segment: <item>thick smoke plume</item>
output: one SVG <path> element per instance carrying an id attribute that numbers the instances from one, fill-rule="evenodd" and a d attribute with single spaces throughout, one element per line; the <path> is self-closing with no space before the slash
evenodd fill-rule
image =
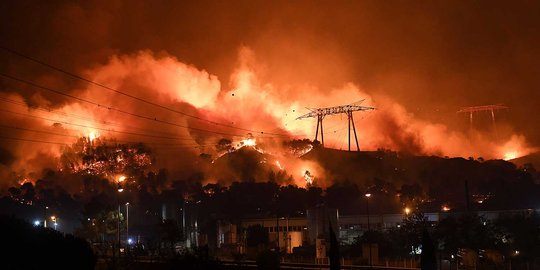
<path id="1" fill-rule="evenodd" d="M 194 66 L 183 63 L 180 59 L 163 52 L 142 51 L 127 55 L 113 55 L 106 63 L 84 70 L 84 76 L 111 88 L 180 112 L 176 113 L 92 84 L 79 84 L 68 90 L 70 94 L 83 100 L 66 98 L 59 106 L 47 98 L 51 93 L 38 93 L 26 99 L 16 94 L 16 89 L 1 95 L 3 99 L 9 101 L 3 110 L 2 125 L 18 127 L 31 130 L 14 129 L 3 133 L 11 138 L 23 138 L 25 143 L 15 141 L 2 146 L 12 155 L 1 170 L 5 179 L 20 180 L 26 177 L 37 178 L 44 168 L 56 168 L 62 149 L 61 143 L 72 143 L 82 136 L 90 138 L 99 137 L 113 138 L 119 142 L 142 142 L 148 144 L 156 155 L 156 168 L 167 168 L 175 174 L 185 175 L 198 170 L 206 170 L 213 165 L 202 165 L 199 156 L 203 152 L 217 157 L 216 144 L 220 139 L 227 138 L 234 142 L 252 136 L 265 151 L 272 154 L 277 160 L 263 160 L 272 164 L 279 162 L 291 176 L 295 184 L 302 184 L 306 169 L 317 175 L 325 175 L 318 164 L 307 164 L 283 154 L 282 141 L 298 138 L 311 138 L 314 133 L 314 121 L 309 119 L 299 120 L 295 119 L 307 111 L 304 107 L 324 107 L 348 104 L 362 100 L 362 104 L 377 107 L 375 111 L 354 114 L 361 150 L 389 149 L 419 155 L 429 155 L 495 158 L 512 158 L 528 154 L 536 149 L 528 145 L 525 137 L 507 128 L 494 137 L 490 132 L 452 130 L 443 123 L 434 123 L 418 118 L 389 96 L 371 91 L 351 82 L 345 82 L 339 87 L 324 89 L 314 84 L 276 83 L 264 79 L 267 68 L 264 62 L 258 62 L 256 53 L 244 46 L 239 51 L 237 66 L 229 79 L 229 85 L 223 84 L 217 76 Z M 338 115 L 325 118 L 325 147 L 347 149 L 347 119 Z M 46 144 L 39 141 L 54 142 L 59 144 Z M 242 178 L 241 174 L 230 177 Z"/>
<path id="2" fill-rule="evenodd" d="M 377 1 L 237 1 L 233 4 L 219 1 L 105 1 L 48 1 L 40 3 L 22 0 L 0 3 L 0 27 L 1 45 L 83 76 L 120 91 L 164 106 L 180 113 L 149 105 L 95 85 L 85 83 L 3 50 L 0 51 L 0 72 L 84 99 L 91 100 L 92 104 L 57 94 L 6 78 L 0 78 L 1 117 L 0 122 L 0 176 L 7 185 L 26 179 L 34 180 L 42 175 L 44 168 L 56 169 L 64 146 L 56 143 L 71 144 L 81 136 L 114 139 L 119 143 L 144 142 L 150 146 L 156 158 L 155 168 L 168 168 L 172 177 L 186 177 L 198 171 L 208 181 L 222 181 L 211 173 L 221 152 L 216 150 L 216 143 L 225 138 L 235 144 L 252 135 L 266 154 L 271 154 L 299 184 L 307 170 L 322 182 L 325 177 L 320 164 L 308 164 L 283 154 L 282 140 L 313 138 L 316 121 L 294 119 L 308 111 L 304 107 L 324 107 L 348 104 L 362 100 L 364 105 L 377 107 L 376 111 L 354 114 L 361 150 L 391 149 L 412 154 L 512 159 L 536 151 L 540 141 L 540 130 L 533 117 L 538 110 L 540 80 L 536 71 L 540 52 L 538 31 L 540 3 L 433 1 L 381 2 Z M 346 116 L 330 116 L 324 119 L 325 147 L 348 149 Z M 468 116 L 454 113 L 462 107 L 504 103 L 510 110 L 496 112 L 496 126 L 486 114 L 475 115 L 474 125 L 469 127 Z M 229 165 L 230 179 L 242 177 Z"/>

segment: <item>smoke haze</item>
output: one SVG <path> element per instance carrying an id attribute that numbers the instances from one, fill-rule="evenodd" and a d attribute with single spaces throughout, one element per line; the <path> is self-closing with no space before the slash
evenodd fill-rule
<path id="1" fill-rule="evenodd" d="M 80 136 L 101 136 L 127 142 L 144 142 L 153 147 L 158 167 L 170 168 L 180 175 L 197 169 L 199 153 L 210 153 L 215 156 L 215 145 L 219 139 L 242 140 L 250 133 L 271 152 L 280 153 L 281 141 L 287 139 L 313 138 L 315 127 L 314 119 L 295 120 L 310 108 L 344 105 L 363 100 L 362 105 L 377 107 L 375 111 L 354 114 L 361 150 L 389 149 L 420 155 L 456 156 L 510 159 L 534 152 L 540 143 L 538 124 L 531 117 L 538 113 L 539 83 L 535 65 L 540 55 L 538 30 L 540 5 L 536 3 L 479 2 L 463 3 L 453 1 L 423 2 L 338 1 L 304 2 L 201 1 L 196 3 L 125 1 L 46 2 L 18 1 L 2 3 L 0 34 L 3 46 L 42 60 L 124 93 L 182 112 L 175 113 L 72 78 L 2 50 L 0 68 L 2 73 L 69 94 L 82 100 L 71 98 L 2 77 L 0 81 L 0 95 L 2 99 L 1 136 L 26 140 L 0 139 L 3 156 L 1 173 L 2 179 L 38 178 L 44 168 L 56 168 L 63 146 L 49 142 L 72 143 Z M 347 117 L 337 115 L 325 118 L 325 147 L 347 149 Z M 454 113 L 462 107 L 499 103 L 507 105 L 511 109 L 496 112 L 496 125 L 492 125 L 490 116 L 479 113 L 470 128 L 468 115 Z M 283 165 L 288 172 L 298 177 L 305 166 L 292 159 Z"/>

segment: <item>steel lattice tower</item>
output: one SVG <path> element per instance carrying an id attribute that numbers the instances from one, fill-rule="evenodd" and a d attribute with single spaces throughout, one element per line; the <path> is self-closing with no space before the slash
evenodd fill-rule
<path id="1" fill-rule="evenodd" d="M 495 111 L 498 110 L 508 109 L 510 108 L 502 104 L 496 104 L 494 105 L 486 105 L 478 106 L 466 107 L 461 109 L 456 113 L 468 113 L 469 115 L 470 126 L 472 129 L 473 123 L 473 114 L 477 112 L 490 112 L 493 125 L 495 128 Z"/>
<path id="2" fill-rule="evenodd" d="M 336 106 L 332 107 L 320 108 L 307 108 L 310 112 L 296 118 L 298 120 L 306 118 L 317 118 L 317 125 L 316 129 L 315 140 L 318 140 L 319 128 L 320 128 L 321 139 L 321 143 L 324 148 L 323 120 L 327 115 L 346 114 L 348 119 L 348 150 L 351 151 L 351 125 L 354 134 L 357 150 L 360 151 L 358 140 L 353 117 L 353 112 L 358 111 L 362 111 L 375 110 L 374 106 L 372 107 L 358 105 L 365 100 L 360 101 L 349 105 Z"/>

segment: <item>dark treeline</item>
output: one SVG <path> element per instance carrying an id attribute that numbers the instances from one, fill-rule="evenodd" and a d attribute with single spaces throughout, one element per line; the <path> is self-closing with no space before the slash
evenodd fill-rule
<path id="1" fill-rule="evenodd" d="M 308 208 L 321 204 L 338 209 L 341 215 L 366 214 L 365 193 L 371 193 L 370 206 L 371 214 L 402 213 L 405 207 L 417 212 L 434 212 L 447 211 L 454 212 L 536 208 L 540 192 L 536 170 L 531 166 L 519 168 L 510 163 L 502 161 L 485 161 L 458 159 L 427 158 L 417 157 L 425 162 L 446 163 L 447 165 L 428 166 L 430 173 L 420 174 L 419 179 L 433 179 L 433 181 L 396 181 L 389 179 L 375 178 L 363 184 L 347 179 L 334 179 L 334 183 L 324 189 L 318 186 L 300 187 L 293 185 L 282 186 L 275 182 L 234 182 L 228 185 L 214 184 L 202 184 L 205 178 L 201 173 L 184 180 L 173 180 L 166 170 L 145 172 L 139 170 L 137 175 L 130 175 L 121 185 L 124 191 L 118 192 L 119 184 L 106 178 L 81 172 L 50 171 L 34 184 L 28 183 L 8 189 L 0 201 L 2 213 L 11 214 L 16 213 L 29 220 L 43 217 L 44 208 L 49 207 L 48 214 L 56 214 L 65 220 L 63 226 L 69 225 L 71 230 L 93 224 L 98 226 L 94 220 L 100 220 L 100 226 L 108 227 L 107 220 L 114 219 L 118 204 L 130 203 L 132 226 L 136 232 L 138 224 L 143 228 L 160 221 L 163 204 L 169 204 L 179 208 L 186 204 L 196 204 L 199 217 L 210 217 L 233 220 L 250 217 L 285 216 L 302 216 Z M 63 187 L 64 182 L 68 186 L 78 185 L 77 189 Z"/>
<path id="2" fill-rule="evenodd" d="M 16 218 L 0 215 L 0 238 L 4 247 L 2 253 L 2 269 L 93 269 L 96 263 L 96 259 L 91 248 L 89 243 L 83 239 L 77 238 L 70 234 L 65 235 L 52 229 L 34 226 L 27 222 Z"/>
<path id="3" fill-rule="evenodd" d="M 427 228 L 440 252 L 448 255 L 455 254 L 464 247 L 472 250 L 495 249 L 507 255 L 519 249 L 521 259 L 534 259 L 537 254 L 539 219 L 535 214 L 514 215 L 489 221 L 472 213 L 476 211 L 537 208 L 540 189 L 538 173 L 532 165 L 520 167 L 508 162 L 495 160 L 407 156 L 387 151 L 348 153 L 316 149 L 303 158 L 317 161 L 326 169 L 329 185 L 325 188 L 313 185 L 304 188 L 276 181 L 276 172 L 268 173 L 267 179 L 248 179 L 227 184 L 203 184 L 206 178 L 202 171 L 180 179 L 164 169 L 154 171 L 147 168 L 147 161 L 152 159 L 147 150 L 141 147 L 131 149 L 126 159 L 118 159 L 116 151 L 94 151 L 94 155 L 84 156 L 83 162 L 78 165 L 74 163 L 78 158 L 66 154 L 64 170 L 49 171 L 33 184 L 29 182 L 9 188 L 0 199 L 0 214 L 15 215 L 28 221 L 41 220 L 54 214 L 59 220 L 60 230 L 71 232 L 92 242 L 114 242 L 119 219 L 123 236 L 127 221 L 125 204 L 129 203 L 129 235 L 143 235 L 147 250 L 159 250 L 163 242 L 172 243 L 186 238 L 176 226 L 163 221 L 162 209 L 173 209 L 177 216 L 182 208 L 196 211 L 201 233 L 212 233 L 218 220 L 234 222 L 244 218 L 265 217 L 292 217 L 305 215 L 306 209 L 322 204 L 339 210 L 340 215 L 366 214 L 366 193 L 372 194 L 369 204 L 371 214 L 403 213 L 405 206 L 413 213 L 401 227 L 382 232 L 371 231 L 358 238 L 353 246 L 342 249 L 344 255 L 355 256 L 363 242 L 375 242 L 379 244 L 381 257 L 397 257 L 409 255 L 412 247 L 421 243 L 423 230 Z M 421 213 L 448 212 L 437 225 L 425 223 Z M 138 160 L 143 162 L 117 164 L 117 160 Z M 117 181 L 120 174 L 127 177 L 121 184 Z M 93 165 L 96 160 L 101 164 L 111 164 L 101 167 Z M 287 172 L 279 172 L 283 178 L 287 176 Z M 534 237 L 526 237 L 525 232 Z"/>

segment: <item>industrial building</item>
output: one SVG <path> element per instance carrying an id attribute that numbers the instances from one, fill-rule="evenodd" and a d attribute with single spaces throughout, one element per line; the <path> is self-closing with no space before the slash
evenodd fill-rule
<path id="1" fill-rule="evenodd" d="M 305 216 L 297 217 L 267 217 L 247 218 L 234 222 L 218 220 L 214 231 L 202 233 L 198 225 L 196 212 L 183 211 L 183 221 L 178 223 L 183 224 L 186 238 L 185 245 L 189 247 L 203 246 L 208 245 L 209 249 L 220 255 L 244 254 L 247 252 L 246 245 L 246 233 L 249 226 L 260 225 L 268 234 L 268 248 L 277 249 L 283 253 L 292 254 L 298 247 L 313 246 L 322 253 L 316 252 L 319 257 L 325 257 L 327 247 L 325 243 L 329 243 L 330 230 L 334 231 L 341 244 L 351 244 L 359 237 L 370 228 L 372 230 L 387 230 L 399 227 L 407 217 L 407 213 L 395 214 L 346 215 L 339 215 L 338 210 L 324 206 L 307 209 Z M 514 211 L 480 211 L 476 213 L 488 220 L 493 220 L 503 215 L 513 215 L 525 212 L 529 210 L 516 210 Z M 423 213 L 427 222 L 434 223 L 450 215 L 458 215 L 463 214 L 456 212 Z M 196 209 L 185 206 L 183 210 Z"/>

